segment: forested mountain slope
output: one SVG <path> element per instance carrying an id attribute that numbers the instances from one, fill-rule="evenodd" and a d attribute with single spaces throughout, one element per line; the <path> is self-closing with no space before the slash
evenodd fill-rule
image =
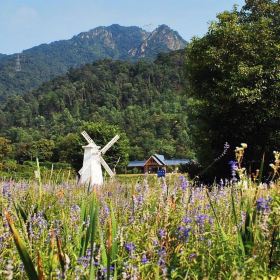
<path id="1" fill-rule="evenodd" d="M 67 133 L 79 133 L 78 128 L 80 120 L 95 122 L 105 122 L 119 126 L 127 135 L 130 141 L 130 158 L 141 159 L 152 153 L 159 152 L 163 153 L 168 157 L 185 157 L 191 155 L 187 129 L 187 104 L 184 92 L 185 87 L 184 70 L 184 51 L 177 51 L 169 54 L 161 54 L 154 63 L 141 61 L 136 63 L 107 60 L 98 61 L 70 71 L 65 75 L 44 84 L 34 91 L 22 96 L 10 97 L 2 106 L 0 113 L 1 132 L 14 142 L 33 141 L 42 138 L 48 138 L 56 140 Z"/>
<path id="2" fill-rule="evenodd" d="M 119 59 L 124 60 L 136 61 L 140 59 L 154 60 L 159 52 L 168 52 L 184 48 L 187 44 L 178 33 L 165 25 L 161 25 L 152 32 L 148 32 L 136 26 L 125 27 L 115 24 L 108 27 L 98 27 L 87 32 L 80 33 L 69 40 L 64 40 L 58 41 L 48 44 L 43 44 L 24 51 L 19 56 L 21 67 L 21 71 L 16 71 L 15 68 L 18 55 L 16 54 L 2 57 L 2 59 L 0 54 L 0 100 L 9 95 L 19 93 L 21 94 L 37 87 L 43 82 L 50 80 L 59 75 L 65 74 L 70 67 L 77 67 L 100 59 L 109 58 L 115 60 Z"/>

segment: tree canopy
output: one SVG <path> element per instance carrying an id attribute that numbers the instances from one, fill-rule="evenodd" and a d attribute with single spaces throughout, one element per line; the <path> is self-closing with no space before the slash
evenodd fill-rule
<path id="1" fill-rule="evenodd" d="M 123 140 L 127 136 L 129 143 L 124 145 L 125 153 L 122 149 L 122 140 L 111 150 L 116 152 L 115 156 L 108 151 L 108 157 L 113 156 L 112 163 L 119 158 L 117 148 L 122 155 L 118 166 L 123 168 L 127 161 L 127 157 L 122 156 L 127 152 L 130 158 L 141 160 L 154 153 L 162 153 L 169 158 L 179 157 L 184 158 L 193 156 L 187 124 L 187 97 L 185 93 L 184 60 L 185 51 L 179 51 L 168 54 L 161 54 L 154 63 L 150 62 L 140 62 L 134 63 L 108 60 L 104 60 L 89 64 L 77 69 L 71 69 L 67 74 L 42 85 L 34 91 L 22 95 L 12 96 L 0 105 L 0 118 L 4 121 L 0 122 L 0 134 L 10 139 L 17 148 L 16 158 L 31 159 L 36 154 L 40 154 L 39 150 L 34 149 L 43 138 L 54 142 L 55 146 L 51 151 L 51 160 L 69 162 L 77 169 L 82 160 L 82 154 L 80 132 L 86 127 L 101 144 L 111 139 L 116 133 L 114 129 L 104 128 L 112 126 L 119 129 L 119 133 L 125 133 Z M 97 127 L 103 127 L 99 125 L 104 123 L 102 133 L 96 134 Z M 42 160 L 50 160 L 48 155 L 46 159 L 41 156 Z M 91 124 L 87 128 L 87 123 Z"/>
<path id="2" fill-rule="evenodd" d="M 279 147 L 280 139 L 280 115 L 279 111 L 280 89 L 280 5 L 276 1 L 262 0 L 248 0 L 243 8 L 239 12 L 236 7 L 230 12 L 226 11 L 218 15 L 216 21 L 211 24 L 206 35 L 201 38 L 196 38 L 192 41 L 187 50 L 187 70 L 190 87 L 191 98 L 189 102 L 189 112 L 193 137 L 195 140 L 196 150 L 201 163 L 206 165 L 220 153 L 226 140 L 233 148 L 241 142 L 248 142 L 249 149 L 248 159 L 261 158 L 262 152 L 271 152 Z"/>

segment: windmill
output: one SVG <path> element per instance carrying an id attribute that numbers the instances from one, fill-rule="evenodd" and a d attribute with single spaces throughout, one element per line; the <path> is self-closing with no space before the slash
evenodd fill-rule
<path id="1" fill-rule="evenodd" d="M 101 186 L 103 183 L 103 176 L 101 166 L 102 165 L 107 172 L 111 176 L 109 177 L 115 176 L 113 172 L 102 157 L 110 148 L 120 137 L 117 135 L 100 150 L 100 146 L 97 146 L 88 134 L 84 131 L 80 134 L 85 138 L 89 145 L 83 146 L 84 150 L 83 167 L 79 170 L 80 178 L 80 184 L 84 184 L 88 183 L 92 189 L 93 186 Z"/>

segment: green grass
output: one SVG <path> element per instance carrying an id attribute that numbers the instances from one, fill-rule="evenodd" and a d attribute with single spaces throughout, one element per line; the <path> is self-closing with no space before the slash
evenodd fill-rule
<path id="1" fill-rule="evenodd" d="M 168 176 L 165 182 L 153 176 L 119 176 L 113 180 L 106 183 L 101 189 L 91 193 L 87 193 L 87 187 L 78 186 L 69 179 L 61 184 L 46 177 L 42 179 L 42 194 L 38 182 L 0 182 L 0 206 L 1 214 L 0 235 L 1 241 L 0 262 L 1 279 L 5 279 L 12 274 L 12 279 L 36 279 L 59 279 L 131 279 L 261 279 L 279 275 L 279 256 L 280 248 L 279 225 L 280 191 L 279 180 L 268 187 L 250 182 L 250 188 L 245 189 L 241 181 L 237 184 L 215 185 L 209 190 L 203 186 L 199 188 L 192 186 L 190 181 L 185 189 L 185 179 L 177 176 Z M 258 212 L 256 202 L 258 198 L 271 199 L 266 210 Z"/>

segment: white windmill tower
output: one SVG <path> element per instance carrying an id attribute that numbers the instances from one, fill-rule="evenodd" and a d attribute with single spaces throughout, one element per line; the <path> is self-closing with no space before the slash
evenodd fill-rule
<path id="1" fill-rule="evenodd" d="M 89 184 L 91 188 L 94 186 L 101 186 L 103 183 L 103 176 L 101 166 L 102 165 L 107 172 L 111 176 L 109 177 L 115 176 L 113 172 L 102 157 L 107 151 L 120 137 L 117 135 L 101 149 L 94 142 L 86 132 L 84 131 L 81 133 L 88 143 L 89 145 L 83 146 L 84 150 L 83 167 L 79 170 L 80 178 L 80 184 Z"/>

